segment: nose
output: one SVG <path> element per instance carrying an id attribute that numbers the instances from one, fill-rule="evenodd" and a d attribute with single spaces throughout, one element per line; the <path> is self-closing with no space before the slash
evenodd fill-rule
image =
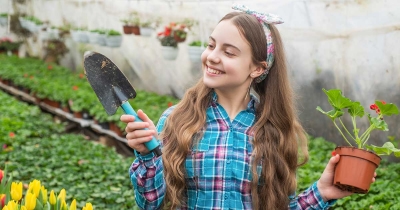
<path id="1" fill-rule="evenodd" d="M 214 50 L 209 51 L 209 54 L 207 56 L 207 61 L 211 62 L 212 63 L 219 63 L 220 61 L 220 55 L 219 55 L 217 50 L 214 49 Z"/>

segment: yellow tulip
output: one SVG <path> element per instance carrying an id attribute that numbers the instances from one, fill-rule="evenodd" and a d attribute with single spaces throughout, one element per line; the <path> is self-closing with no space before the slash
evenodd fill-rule
<path id="1" fill-rule="evenodd" d="M 71 203 L 69 209 L 70 210 L 76 210 L 76 199 L 74 199 Z"/>
<path id="2" fill-rule="evenodd" d="M 52 205 L 56 204 L 56 198 L 53 190 L 51 190 L 49 200 L 50 204 Z"/>
<path id="3" fill-rule="evenodd" d="M 61 210 L 67 210 L 67 206 L 65 200 L 62 200 L 61 203 Z"/>
<path id="4" fill-rule="evenodd" d="M 7 205 L 7 207 L 9 210 L 13 210 L 18 209 L 18 205 L 14 200 L 10 200 Z"/>
<path id="5" fill-rule="evenodd" d="M 20 210 L 26 210 L 28 209 L 24 206 L 22 206 Z"/>
<path id="6" fill-rule="evenodd" d="M 46 203 L 48 198 L 47 191 L 48 190 L 43 187 L 45 186 L 41 186 L 41 190 L 42 198 L 43 203 Z"/>
<path id="7" fill-rule="evenodd" d="M 35 194 L 31 193 L 32 192 L 27 192 L 25 200 L 25 205 L 27 209 L 27 210 L 31 210 L 35 209 L 36 203 L 36 198 Z"/>
<path id="8" fill-rule="evenodd" d="M 66 199 L 66 190 L 64 189 L 62 189 L 59 194 L 58 197 L 60 200 L 61 198 L 61 201 Z"/>
<path id="9" fill-rule="evenodd" d="M 82 210 L 93 210 L 92 204 L 90 203 L 86 203 L 86 207 L 85 205 Z"/>
<path id="10" fill-rule="evenodd" d="M 17 182 L 12 182 L 11 187 L 11 192 L 10 190 L 11 198 L 16 201 L 17 201 L 21 200 L 22 196 L 22 182 L 16 183 Z"/>
<path id="11" fill-rule="evenodd" d="M 29 186 L 28 191 L 29 192 L 33 193 L 36 197 L 36 199 L 39 195 L 39 194 L 41 187 L 40 181 L 35 179 L 36 180 L 32 180 L 34 181 L 30 182 Z"/>

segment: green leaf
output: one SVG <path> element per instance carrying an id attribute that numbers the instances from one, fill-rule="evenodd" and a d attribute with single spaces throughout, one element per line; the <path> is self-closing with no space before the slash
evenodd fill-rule
<path id="1" fill-rule="evenodd" d="M 388 127 L 387 123 L 383 120 L 376 118 L 370 116 L 372 115 L 368 114 L 368 118 L 370 122 L 370 124 L 374 126 L 375 128 L 380 130 L 387 131 L 389 130 Z"/>
<path id="2" fill-rule="evenodd" d="M 361 118 L 362 117 L 363 117 L 365 113 L 364 111 L 364 107 L 358 102 L 353 102 L 351 106 L 350 106 L 348 110 L 349 114 L 353 117 L 357 116 Z"/>
<path id="3" fill-rule="evenodd" d="M 380 101 L 376 100 L 375 103 L 378 107 L 380 111 L 381 114 L 384 115 L 390 116 L 391 115 L 395 115 L 399 114 L 399 112 L 398 108 L 395 104 L 391 103 L 388 103 L 384 104 Z"/>
<path id="4" fill-rule="evenodd" d="M 367 148 L 373 151 L 379 155 L 389 155 L 393 152 L 396 157 L 400 157 L 400 149 L 395 148 L 392 142 L 386 142 L 382 147 L 374 146 L 376 145 L 367 146 Z"/>
<path id="5" fill-rule="evenodd" d="M 324 111 L 318 106 L 316 109 L 322 113 L 328 116 L 332 121 L 336 119 L 337 118 L 342 116 L 344 112 L 340 110 L 333 110 L 326 112 Z"/>
<path id="6" fill-rule="evenodd" d="M 340 110 L 344 108 L 348 108 L 352 106 L 353 104 L 353 102 L 349 99 L 347 98 L 343 95 L 341 90 L 337 89 L 333 89 L 326 91 L 328 90 L 323 89 L 323 90 L 328 97 L 328 100 L 331 105 L 336 109 L 338 109 Z"/>

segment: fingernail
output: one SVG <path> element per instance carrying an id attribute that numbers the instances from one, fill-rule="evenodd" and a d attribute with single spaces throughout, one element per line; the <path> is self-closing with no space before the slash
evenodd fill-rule
<path id="1" fill-rule="evenodd" d="M 336 151 L 332 151 L 331 155 L 334 156 L 336 156 L 337 152 L 336 154 Z"/>

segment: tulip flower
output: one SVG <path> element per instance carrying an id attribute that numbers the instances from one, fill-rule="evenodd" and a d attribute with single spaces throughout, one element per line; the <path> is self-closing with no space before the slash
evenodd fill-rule
<path id="1" fill-rule="evenodd" d="M 76 210 L 76 199 L 74 199 L 71 203 L 69 209 L 70 210 Z"/>
<path id="2" fill-rule="evenodd" d="M 49 201 L 51 205 L 55 205 L 56 203 L 56 198 L 53 190 L 51 190 L 50 194 Z"/>
<path id="3" fill-rule="evenodd" d="M 39 195 L 41 187 L 40 181 L 35 179 L 36 180 L 32 180 L 34 181 L 30 182 L 29 186 L 28 191 L 29 192 L 33 193 L 36 197 L 36 199 Z"/>
<path id="4" fill-rule="evenodd" d="M 62 200 L 61 203 L 60 209 L 63 210 L 67 210 L 67 206 L 65 200 Z"/>
<path id="5" fill-rule="evenodd" d="M 4 173 L 1 169 L 0 171 L 0 182 L 1 182 L 4 176 Z"/>
<path id="6" fill-rule="evenodd" d="M 22 196 L 22 182 L 16 183 L 17 182 L 12 182 L 11 186 L 11 190 L 10 192 L 12 200 L 17 201 L 21 200 Z"/>
<path id="7" fill-rule="evenodd" d="M 36 198 L 35 194 L 31 193 L 32 192 L 27 192 L 25 200 L 25 206 L 27 210 L 31 210 L 35 209 L 36 203 Z"/>
<path id="8" fill-rule="evenodd" d="M 93 210 L 92 204 L 90 203 L 86 203 L 86 207 L 85 205 L 82 210 Z"/>
<path id="9" fill-rule="evenodd" d="M 26 210 L 28 209 L 24 206 L 22 206 L 20 210 Z"/>
<path id="10" fill-rule="evenodd" d="M 5 201 L 6 195 L 4 194 L 0 194 L 0 207 L 1 207 L 5 206 Z"/>
<path id="11" fill-rule="evenodd" d="M 66 196 L 66 190 L 64 189 L 62 189 L 59 194 L 58 197 L 58 199 L 64 200 L 65 202 Z"/>
<path id="12" fill-rule="evenodd" d="M 13 210 L 18 209 L 18 205 L 14 200 L 10 200 L 7 205 L 7 206 L 4 207 L 7 208 L 10 210 Z M 2 209 L 4 210 L 4 208 Z"/>
<path id="13" fill-rule="evenodd" d="M 47 189 L 44 188 L 44 186 L 41 186 L 41 190 L 42 202 L 45 203 L 47 202 L 47 197 L 48 199 L 47 193 Z"/>

